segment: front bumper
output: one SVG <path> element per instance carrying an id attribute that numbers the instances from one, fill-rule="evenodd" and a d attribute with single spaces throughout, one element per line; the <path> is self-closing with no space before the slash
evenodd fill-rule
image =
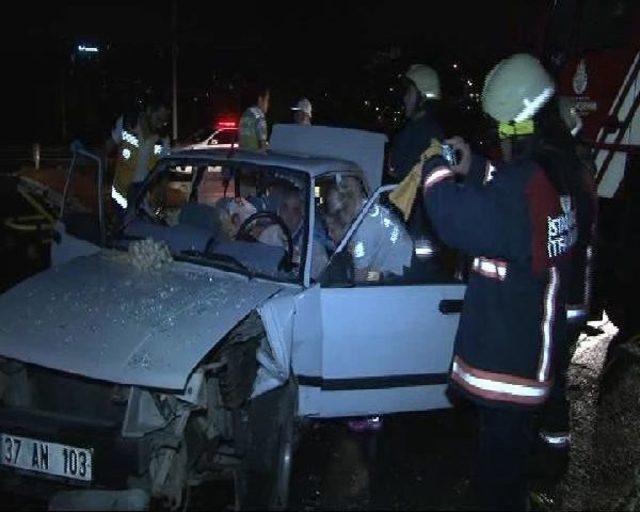
<path id="1" fill-rule="evenodd" d="M 5 474 L 10 473 L 23 479 L 28 488 L 30 480 L 47 480 L 51 482 L 53 490 L 61 484 L 65 486 L 105 489 L 127 489 L 128 477 L 143 474 L 146 468 L 146 447 L 143 439 L 128 440 L 121 437 L 121 423 L 86 419 L 28 410 L 0 408 L 0 432 L 25 437 L 89 449 L 93 449 L 93 481 L 89 483 L 33 473 L 0 466 L 0 470 Z"/>
<path id="2" fill-rule="evenodd" d="M 49 503 L 48 511 L 86 511 L 93 510 L 97 511 L 112 510 L 142 511 L 148 509 L 150 500 L 148 493 L 139 489 L 132 489 L 121 491 L 100 491 L 96 490 L 82 491 L 63 491 L 55 494 Z"/>

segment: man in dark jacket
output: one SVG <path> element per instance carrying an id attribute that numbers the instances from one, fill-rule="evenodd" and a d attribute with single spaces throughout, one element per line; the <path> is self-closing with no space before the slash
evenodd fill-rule
<path id="1" fill-rule="evenodd" d="M 566 317 L 566 284 L 570 270 L 571 250 L 577 239 L 576 208 L 572 197 L 557 190 L 547 172 L 534 159 L 536 116 L 555 92 L 553 81 L 538 61 L 529 55 L 517 54 L 499 63 L 487 76 L 482 98 L 484 111 L 498 123 L 505 163 L 486 162 L 481 186 L 461 186 L 455 182 L 455 170 L 441 157 L 433 157 L 424 164 L 422 179 L 425 208 L 438 234 L 446 245 L 459 249 L 474 259 L 457 337 L 450 379 L 451 389 L 475 403 L 479 413 L 480 442 L 474 485 L 482 508 L 496 510 L 525 510 L 527 505 L 527 464 L 532 441 L 533 415 L 548 399 L 553 380 L 553 361 L 557 344 L 565 341 Z"/>
<path id="2" fill-rule="evenodd" d="M 393 140 L 390 151 L 389 164 L 389 174 L 398 179 L 403 179 L 420 159 L 421 154 L 428 148 L 433 137 L 442 141 L 444 133 L 435 115 L 436 105 L 441 99 L 441 92 L 439 78 L 435 70 L 425 65 L 417 64 L 410 67 L 404 76 L 407 84 L 403 101 L 404 105 L 405 123 Z"/>
<path id="3" fill-rule="evenodd" d="M 437 119 L 436 110 L 441 97 L 441 91 L 439 77 L 435 70 L 428 66 L 416 63 L 408 69 L 404 76 L 406 87 L 403 100 L 404 104 L 405 124 L 393 139 L 389 155 L 389 176 L 402 180 L 420 160 L 421 155 L 429 146 L 432 139 L 443 140 L 444 132 Z M 412 267 L 416 272 L 436 278 L 443 265 L 441 249 L 433 238 L 428 235 L 432 230 L 424 211 L 417 202 L 407 219 L 408 230 L 415 242 L 416 250 Z"/>

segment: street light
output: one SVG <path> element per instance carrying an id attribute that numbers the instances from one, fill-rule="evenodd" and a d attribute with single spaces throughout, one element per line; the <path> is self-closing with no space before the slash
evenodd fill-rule
<path id="1" fill-rule="evenodd" d="M 83 45 L 78 45 L 78 51 L 84 53 L 98 53 L 99 49 L 96 47 L 91 47 Z"/>

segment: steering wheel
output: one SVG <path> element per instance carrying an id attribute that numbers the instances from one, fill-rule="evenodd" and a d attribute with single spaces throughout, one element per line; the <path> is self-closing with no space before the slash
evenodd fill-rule
<path id="1" fill-rule="evenodd" d="M 154 213 L 149 212 L 147 208 L 143 207 L 142 206 L 138 208 L 138 214 L 142 214 L 143 217 L 155 224 L 165 226 L 167 225 L 166 218 L 166 211 L 163 205 L 155 209 Z"/>
<path id="2" fill-rule="evenodd" d="M 280 227 L 286 238 L 287 246 L 283 260 L 282 266 L 286 271 L 290 271 L 294 266 L 293 262 L 294 248 L 291 232 L 282 218 L 278 215 L 274 213 L 265 211 L 266 212 L 259 212 L 248 217 L 241 225 L 235 237 L 236 240 L 253 240 L 253 238 L 248 232 L 248 227 L 256 221 L 262 219 L 268 219 L 272 221 Z"/>

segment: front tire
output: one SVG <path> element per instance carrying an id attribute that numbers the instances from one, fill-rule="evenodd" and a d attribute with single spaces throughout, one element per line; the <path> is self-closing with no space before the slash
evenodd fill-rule
<path id="1" fill-rule="evenodd" d="M 247 433 L 247 446 L 243 462 L 236 472 L 236 505 L 239 510 L 283 510 L 287 508 L 289 496 L 289 488 L 292 470 L 296 422 L 297 387 L 292 380 L 283 386 L 253 399 L 248 405 L 245 418 Z"/>

